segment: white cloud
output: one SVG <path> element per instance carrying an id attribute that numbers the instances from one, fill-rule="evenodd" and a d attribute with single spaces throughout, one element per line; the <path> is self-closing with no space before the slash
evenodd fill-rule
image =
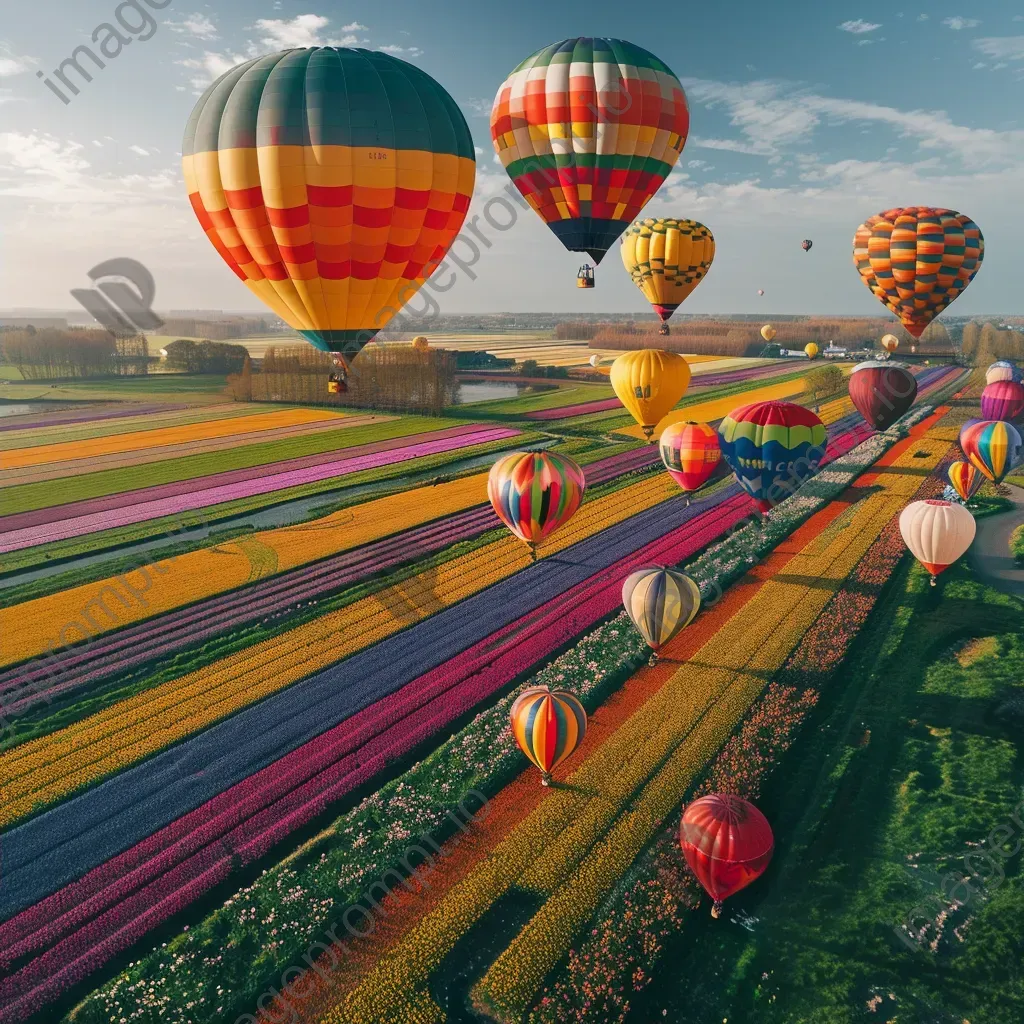
<path id="1" fill-rule="evenodd" d="M 926 13 L 922 13 L 918 15 L 917 20 L 919 22 L 923 22 L 929 20 L 929 15 Z"/>
<path id="2" fill-rule="evenodd" d="M 302 14 L 290 20 L 270 19 L 261 19 L 257 21 L 255 27 L 264 34 L 260 41 L 267 47 L 274 49 L 281 49 L 320 46 L 352 46 L 358 44 L 358 39 L 350 33 L 339 39 L 324 38 L 321 33 L 329 24 L 329 19 L 323 16 L 312 14 Z"/>
<path id="3" fill-rule="evenodd" d="M 726 83 L 697 79 L 684 79 L 683 84 L 690 98 L 709 107 L 726 106 L 730 115 L 730 123 L 742 131 L 741 148 L 720 142 L 707 148 L 728 148 L 776 157 L 783 146 L 805 142 L 819 126 L 856 122 L 887 125 L 905 139 L 914 139 L 922 150 L 946 149 L 975 165 L 1024 160 L 1024 131 L 999 131 L 956 125 L 944 111 L 902 111 L 890 106 L 824 96 L 776 82 Z"/>
<path id="4" fill-rule="evenodd" d="M 974 48 L 990 58 L 1010 60 L 1024 60 L 1024 35 L 1008 37 L 984 37 L 973 40 L 972 44 Z"/>
<path id="5" fill-rule="evenodd" d="M 187 58 L 176 62 L 182 66 L 198 73 L 189 80 L 196 90 L 201 91 L 228 71 L 256 55 L 256 48 L 251 46 L 249 56 L 211 51 L 205 51 L 201 58 Z"/>
<path id="6" fill-rule="evenodd" d="M 460 104 L 476 116 L 490 116 L 493 106 L 493 101 L 485 98 L 471 98 Z"/>
<path id="7" fill-rule="evenodd" d="M 343 26 L 342 31 L 347 33 L 351 33 L 361 31 L 367 31 L 369 27 L 358 22 L 353 22 Z"/>
<path id="8" fill-rule="evenodd" d="M 150 152 L 142 147 L 137 145 L 133 145 L 129 146 L 129 150 L 135 153 L 140 156 L 149 156 Z"/>
<path id="9" fill-rule="evenodd" d="M 39 63 L 37 58 L 25 56 L 15 56 L 9 47 L 5 44 L 0 44 L 0 77 L 10 77 L 27 72 L 30 68 Z"/>
<path id="10" fill-rule="evenodd" d="M 983 62 L 977 62 L 972 66 L 972 70 L 984 69 L 988 66 Z"/>
<path id="11" fill-rule="evenodd" d="M 205 15 L 196 13 L 185 16 L 184 21 L 180 22 L 169 21 L 165 23 L 174 31 L 180 34 L 189 34 L 206 41 L 218 38 L 216 24 Z"/>
<path id="12" fill-rule="evenodd" d="M 881 27 L 881 23 L 871 23 L 867 22 L 862 19 L 849 20 L 839 25 L 838 28 L 843 31 L 854 34 L 862 34 L 874 31 Z"/>
<path id="13" fill-rule="evenodd" d="M 977 19 L 965 18 L 958 16 L 953 16 L 943 20 L 942 24 L 955 31 L 971 28 L 978 26 L 981 22 Z"/>
<path id="14" fill-rule="evenodd" d="M 422 55 L 423 50 L 415 46 L 407 47 L 403 47 L 392 44 L 379 47 L 380 51 L 396 56 L 405 55 L 409 57 L 414 58 Z"/>

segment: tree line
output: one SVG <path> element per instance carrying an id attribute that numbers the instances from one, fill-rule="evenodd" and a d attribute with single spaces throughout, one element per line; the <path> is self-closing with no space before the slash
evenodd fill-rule
<path id="1" fill-rule="evenodd" d="M 197 341 L 186 339 L 179 339 L 165 346 L 167 364 L 170 368 L 190 373 L 209 374 L 228 374 L 239 373 L 249 355 L 247 349 L 243 346 L 207 340 Z"/>
<path id="2" fill-rule="evenodd" d="M 50 380 L 113 376 L 134 376 L 147 374 L 149 366 L 148 342 L 144 336 L 115 337 L 106 330 L 89 329 L 27 328 L 4 331 L 0 343 L 4 362 L 17 367 L 25 380 Z"/>

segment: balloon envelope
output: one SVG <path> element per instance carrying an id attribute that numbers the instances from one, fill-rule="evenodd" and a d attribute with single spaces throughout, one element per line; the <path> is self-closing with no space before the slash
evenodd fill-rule
<path id="1" fill-rule="evenodd" d="M 1020 434 L 1013 425 L 1004 421 L 982 420 L 972 420 L 962 428 L 959 437 L 960 446 L 968 460 L 990 481 L 998 484 L 1020 462 L 1022 451 L 1022 440 Z"/>
<path id="2" fill-rule="evenodd" d="M 567 522 L 579 508 L 585 492 L 585 478 L 582 468 L 567 456 L 549 452 L 515 452 L 502 457 L 491 468 L 488 481 L 488 495 L 495 512 L 514 535 L 534 546 Z"/>
<path id="3" fill-rule="evenodd" d="M 958 461 L 949 466 L 948 477 L 955 491 L 964 502 L 968 502 L 985 483 L 985 477 L 976 467 L 965 461 Z"/>
<path id="4" fill-rule="evenodd" d="M 765 293 L 763 289 L 758 289 L 757 294 L 762 297 Z"/>
<path id="5" fill-rule="evenodd" d="M 802 249 L 806 252 L 810 250 L 813 245 L 813 241 L 809 239 L 804 239 L 801 243 Z"/>
<path id="6" fill-rule="evenodd" d="M 1024 384 L 1011 380 L 1001 380 L 987 384 L 981 395 L 981 411 L 983 419 L 1010 421 L 1017 420 L 1024 412 Z"/>
<path id="7" fill-rule="evenodd" d="M 694 491 L 701 487 L 711 476 L 721 461 L 721 451 L 717 432 L 706 423 L 676 422 L 666 427 L 659 438 L 659 447 L 662 460 L 668 472 L 684 491 Z"/>
<path id="8" fill-rule="evenodd" d="M 587 718 L 584 707 L 575 696 L 564 690 L 551 690 L 546 687 L 536 687 L 524 691 L 515 700 L 510 711 L 511 728 L 517 745 L 529 760 L 541 770 L 544 784 L 549 782 L 551 772 L 577 749 L 586 734 Z"/>
<path id="9" fill-rule="evenodd" d="M 762 338 L 767 342 L 771 342 L 776 335 L 776 331 L 772 325 L 764 325 L 760 331 Z"/>
<path id="10" fill-rule="evenodd" d="M 413 339 L 412 346 L 414 350 L 421 352 L 425 352 L 429 350 L 429 340 L 424 336 L 418 336 Z"/>
<path id="11" fill-rule="evenodd" d="M 722 902 L 760 877 L 771 862 L 774 846 L 772 830 L 765 816 L 752 804 L 738 796 L 727 794 L 710 794 L 691 802 L 683 813 L 680 830 L 680 844 L 687 863 L 702 886 L 715 902 L 714 912 L 716 916 Z"/>
<path id="12" fill-rule="evenodd" d="M 986 372 L 986 384 L 991 384 L 1000 381 L 1013 381 L 1020 382 L 1022 379 L 1022 374 L 1020 369 L 1010 361 L 1001 360 L 991 364 Z"/>
<path id="13" fill-rule="evenodd" d="M 208 238 L 233 271 L 261 301 L 318 348 L 351 360 L 421 287 L 443 259 L 462 226 L 474 188 L 475 152 L 472 136 L 458 105 L 438 83 L 419 68 L 379 51 L 325 47 L 286 50 L 251 60 L 227 72 L 205 91 L 189 119 L 182 150 L 184 176 L 193 208 Z"/>
<path id="14" fill-rule="evenodd" d="M 615 359 L 610 370 L 610 380 L 617 397 L 626 409 L 641 426 L 646 437 L 650 439 L 656 426 L 674 407 L 686 392 L 690 379 L 689 365 L 680 354 L 648 349 L 629 352 Z"/>
<path id="15" fill-rule="evenodd" d="M 966 216 L 945 208 L 907 207 L 888 210 L 870 218 L 857 228 L 853 243 L 854 264 L 868 288 L 895 315 L 914 338 L 919 338 L 929 323 L 963 292 L 980 268 L 984 253 L 984 241 L 979 227 Z"/>
<path id="16" fill-rule="evenodd" d="M 592 355 L 589 360 L 590 366 L 595 368 L 599 365 L 601 360 L 599 355 Z"/>
<path id="17" fill-rule="evenodd" d="M 665 218 L 649 218 L 634 222 L 625 232 L 620 249 L 624 266 L 633 281 L 651 304 L 662 322 L 666 322 L 703 279 L 714 259 L 715 243 L 711 231 L 701 223 L 692 220 Z"/>
<path id="18" fill-rule="evenodd" d="M 895 352 L 899 345 L 899 340 L 894 334 L 886 334 L 881 339 L 881 344 L 885 351 L 889 353 Z"/>
<path id="19" fill-rule="evenodd" d="M 677 162 L 689 130 L 689 113 L 682 85 L 671 69 L 652 53 L 619 38 L 570 38 L 545 47 L 524 60 L 499 87 L 490 117 L 493 145 L 511 180 L 567 250 L 587 252 L 597 264 L 659 188 Z"/>
<path id="20" fill-rule="evenodd" d="M 965 553 L 975 537 L 976 527 L 974 517 L 962 506 L 938 498 L 911 502 L 902 512 L 899 521 L 900 530 L 906 546 L 932 576 L 932 580 Z"/>
<path id="21" fill-rule="evenodd" d="M 622 590 L 623 605 L 632 622 L 650 646 L 656 651 L 666 644 L 693 620 L 700 608 L 700 593 L 697 584 L 685 574 L 662 568 L 648 568 L 632 573 L 624 582 Z"/>
<path id="22" fill-rule="evenodd" d="M 804 352 L 812 361 L 818 355 L 820 350 L 818 345 L 814 343 L 810 343 L 805 346 Z"/>
<path id="23" fill-rule="evenodd" d="M 804 407 L 789 402 L 770 401 L 744 406 L 732 411 L 718 427 L 723 456 L 734 473 L 739 484 L 755 501 L 759 509 L 766 511 L 783 501 L 816 472 L 825 454 L 828 434 L 820 418 Z"/>
<path id="24" fill-rule="evenodd" d="M 848 383 L 850 397 L 855 407 L 875 430 L 886 430 L 908 411 L 915 401 L 918 389 L 917 379 L 905 364 L 879 360 L 873 360 L 858 364 L 851 373 Z"/>

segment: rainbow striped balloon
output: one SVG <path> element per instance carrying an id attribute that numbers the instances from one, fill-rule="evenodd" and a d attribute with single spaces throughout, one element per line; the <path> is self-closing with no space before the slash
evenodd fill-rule
<path id="1" fill-rule="evenodd" d="M 948 476 L 952 486 L 961 499 L 966 503 L 973 497 L 985 482 L 985 477 L 976 467 L 967 462 L 957 461 L 949 467 Z"/>
<path id="2" fill-rule="evenodd" d="M 700 608 L 700 591 L 694 580 L 682 573 L 660 567 L 643 569 L 632 573 L 623 583 L 622 596 L 625 609 L 631 620 L 648 644 L 656 651 L 665 645 L 693 620 Z"/>
<path id="3" fill-rule="evenodd" d="M 669 474 L 684 491 L 691 492 L 700 488 L 711 476 L 721 461 L 721 450 L 717 432 L 706 423 L 686 422 L 679 421 L 671 424 L 662 432 L 659 442 L 661 458 Z"/>
<path id="4" fill-rule="evenodd" d="M 510 713 L 511 727 L 516 743 L 525 755 L 542 772 L 542 785 L 550 785 L 552 771 L 574 752 L 584 739 L 587 727 L 587 718 L 585 710 L 577 698 L 567 691 L 559 690 L 552 691 L 547 687 L 536 687 L 523 691 L 513 704 Z"/>
<path id="5" fill-rule="evenodd" d="M 182 149 L 184 176 L 192 206 L 212 245 L 238 277 L 266 305 L 317 347 L 350 361 L 416 293 L 443 260 L 465 219 L 475 182 L 475 150 L 471 132 L 457 104 L 437 82 L 420 69 L 383 52 L 330 47 L 285 50 L 248 61 L 222 75 L 200 98 L 188 122 Z"/>
<path id="6" fill-rule="evenodd" d="M 567 456 L 546 452 L 515 452 L 501 458 L 492 466 L 488 481 L 488 495 L 495 512 L 512 533 L 530 545 L 535 559 L 537 544 L 568 521 L 583 501 L 586 484 L 582 468 Z"/>
<path id="7" fill-rule="evenodd" d="M 656 192 L 675 165 L 683 149 L 689 128 L 689 113 L 682 85 L 669 67 L 648 51 L 620 39 L 581 37 L 556 42 L 532 54 L 515 69 L 498 89 L 490 119 L 493 145 L 511 180 L 568 251 L 588 252 L 597 264 Z"/>
<path id="8" fill-rule="evenodd" d="M 828 434 L 819 416 L 804 407 L 784 401 L 767 401 L 736 408 L 722 421 L 718 429 L 723 456 L 734 473 L 739 484 L 753 498 L 760 511 L 766 512 L 790 496 L 816 472 L 825 454 Z"/>
<path id="9" fill-rule="evenodd" d="M 980 420 L 968 423 L 961 430 L 959 437 L 960 446 L 968 460 L 990 481 L 997 484 L 1020 462 L 1022 453 L 1022 438 L 1013 425 L 1003 421 Z"/>

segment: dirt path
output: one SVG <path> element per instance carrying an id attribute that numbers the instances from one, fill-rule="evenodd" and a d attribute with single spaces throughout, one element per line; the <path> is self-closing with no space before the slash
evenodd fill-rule
<path id="1" fill-rule="evenodd" d="M 1010 492 L 1009 498 L 1015 504 L 1012 510 L 978 520 L 976 537 L 970 549 L 970 561 L 977 572 L 1000 590 L 1024 597 L 1024 568 L 1017 567 L 1009 551 L 1010 537 L 1014 529 L 1024 521 L 1024 489 L 1008 484 Z"/>

